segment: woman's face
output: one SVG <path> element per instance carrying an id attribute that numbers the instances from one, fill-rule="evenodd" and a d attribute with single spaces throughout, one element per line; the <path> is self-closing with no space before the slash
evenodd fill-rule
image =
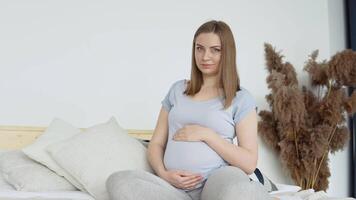
<path id="1" fill-rule="evenodd" d="M 221 55 L 221 43 L 220 39 L 218 35 L 214 33 L 201 33 L 196 37 L 195 46 L 195 60 L 197 65 L 199 69 L 203 74 L 204 75 L 215 75 L 217 74 L 219 70 L 219 66 Z"/>

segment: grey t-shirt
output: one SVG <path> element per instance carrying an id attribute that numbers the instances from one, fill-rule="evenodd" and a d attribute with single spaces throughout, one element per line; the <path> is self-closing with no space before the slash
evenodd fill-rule
<path id="1" fill-rule="evenodd" d="M 203 175 L 205 180 L 213 170 L 229 164 L 204 142 L 195 142 L 175 141 L 172 139 L 177 130 L 189 124 L 195 124 L 207 127 L 212 129 L 223 138 L 232 143 L 235 136 L 235 124 L 239 123 L 248 113 L 256 108 L 255 100 L 247 90 L 243 88 L 237 92 L 230 107 L 224 110 L 224 97 L 218 97 L 202 101 L 197 101 L 188 96 L 183 93 L 187 85 L 187 80 L 181 80 L 174 83 L 166 96 L 162 101 L 162 105 L 167 112 L 169 112 L 168 119 L 169 133 L 166 147 L 164 155 L 164 164 L 167 170 L 183 170 L 196 173 Z"/>

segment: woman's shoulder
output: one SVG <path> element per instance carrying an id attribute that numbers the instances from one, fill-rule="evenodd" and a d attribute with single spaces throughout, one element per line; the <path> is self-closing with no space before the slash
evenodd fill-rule
<path id="1" fill-rule="evenodd" d="M 240 87 L 240 90 L 236 92 L 236 95 L 233 101 L 236 102 L 246 101 L 250 101 L 255 102 L 255 100 L 253 96 L 246 88 L 242 87 Z"/>
<path id="2" fill-rule="evenodd" d="M 190 80 L 185 79 L 181 79 L 177 81 L 173 84 L 180 85 L 184 85 L 190 82 L 188 81 Z"/>
<path id="3" fill-rule="evenodd" d="M 185 86 L 190 82 L 186 79 L 183 79 L 179 80 L 173 83 L 171 87 L 171 88 L 175 90 L 180 89 L 184 87 L 185 89 Z"/>
<path id="4" fill-rule="evenodd" d="M 240 91 L 239 89 L 236 93 L 236 95 L 240 94 L 238 95 L 251 95 L 251 93 L 245 88 L 241 86 L 240 87 Z"/>
<path id="5" fill-rule="evenodd" d="M 241 119 L 243 119 L 250 111 L 255 110 L 257 111 L 257 107 L 256 102 L 252 94 L 246 89 L 242 87 L 240 87 L 240 90 L 236 92 L 236 95 L 232 103 L 232 112 L 234 117 L 233 117 L 235 124 L 239 123 Z"/>
<path id="6" fill-rule="evenodd" d="M 176 81 L 172 84 L 171 85 L 169 91 L 170 93 L 174 93 L 179 92 L 183 90 L 185 90 L 187 82 L 187 80 L 186 79 L 182 79 L 177 81 Z"/>

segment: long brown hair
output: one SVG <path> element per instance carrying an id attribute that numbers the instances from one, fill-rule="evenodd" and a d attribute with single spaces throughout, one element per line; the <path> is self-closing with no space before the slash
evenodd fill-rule
<path id="1" fill-rule="evenodd" d="M 203 79 L 202 72 L 198 69 L 195 58 L 195 45 L 197 36 L 202 33 L 214 33 L 218 35 L 220 39 L 221 43 L 221 60 L 220 58 L 218 77 L 219 75 L 219 87 L 222 87 L 225 96 L 224 109 L 228 108 L 231 104 L 233 99 L 236 95 L 236 91 L 240 91 L 240 82 L 236 66 L 236 50 L 234 38 L 231 30 L 229 26 L 225 23 L 221 21 L 212 20 L 207 22 L 200 26 L 194 35 L 192 51 L 192 58 L 191 77 L 184 92 L 184 94 L 192 96 L 199 92 L 203 83 Z"/>

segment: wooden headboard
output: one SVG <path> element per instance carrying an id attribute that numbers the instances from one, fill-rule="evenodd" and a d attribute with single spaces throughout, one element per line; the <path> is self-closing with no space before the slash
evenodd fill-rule
<path id="1" fill-rule="evenodd" d="M 0 149 L 20 149 L 34 142 L 34 140 L 38 137 L 45 131 L 46 127 L 24 126 L 0 126 Z M 145 140 L 150 140 L 152 136 L 153 132 L 153 130 L 143 130 L 127 129 L 129 135 L 133 136 L 133 137 Z"/>

